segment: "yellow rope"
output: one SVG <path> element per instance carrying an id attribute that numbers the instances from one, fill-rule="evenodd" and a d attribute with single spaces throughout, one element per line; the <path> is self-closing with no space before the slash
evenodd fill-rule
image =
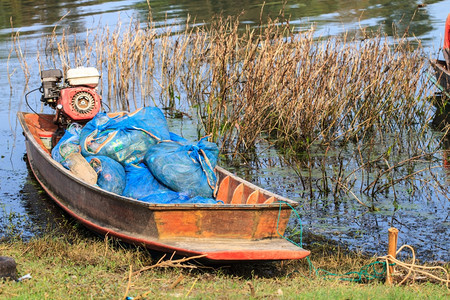
<path id="1" fill-rule="evenodd" d="M 408 245 L 404 245 L 397 250 L 396 255 L 398 255 L 404 248 L 408 248 L 411 252 L 413 257 L 412 261 L 413 262 L 409 264 L 401 261 L 395 258 L 391 255 L 389 255 L 378 257 L 379 260 L 385 260 L 387 265 L 391 263 L 395 263 L 395 266 L 408 270 L 408 273 L 398 285 L 402 284 L 413 274 L 419 273 L 423 275 L 436 280 L 442 283 L 446 283 L 447 288 L 449 287 L 450 279 L 449 273 L 445 268 L 440 266 L 430 267 L 423 266 L 415 264 L 416 260 L 415 253 L 414 249 Z M 445 274 L 446 278 L 441 278 L 429 272 L 424 270 L 440 270 Z M 389 266 L 387 269 L 387 276 L 390 276 L 389 271 Z"/>

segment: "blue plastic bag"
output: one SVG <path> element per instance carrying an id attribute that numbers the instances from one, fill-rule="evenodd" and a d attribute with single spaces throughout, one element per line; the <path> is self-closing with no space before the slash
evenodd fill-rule
<path id="1" fill-rule="evenodd" d="M 161 204 L 170 204 L 183 203 L 189 200 L 189 199 L 190 198 L 185 195 L 178 193 L 174 191 L 169 190 L 167 191 L 154 193 L 145 197 L 139 199 L 139 200 L 150 203 Z"/>
<path id="2" fill-rule="evenodd" d="M 105 156 L 92 156 L 86 157 L 86 161 L 87 160 L 98 175 L 97 184 L 100 188 L 117 194 L 122 195 L 126 182 L 126 176 L 124 168 L 121 164 L 110 158 Z"/>
<path id="3" fill-rule="evenodd" d="M 72 153 L 80 153 L 81 149 L 79 143 L 80 134 L 82 130 L 81 125 L 76 123 L 72 123 L 65 131 L 64 135 L 62 137 L 55 147 L 51 150 L 52 158 L 62 164 L 65 168 L 69 169 L 69 167 L 65 161 L 68 156 Z"/>
<path id="4" fill-rule="evenodd" d="M 144 163 L 139 165 L 131 165 L 125 166 L 126 178 L 126 186 L 123 192 L 123 196 L 129 197 L 150 203 L 161 204 L 179 204 L 183 203 L 200 204 L 200 203 L 207 204 L 215 204 L 219 202 L 211 198 L 204 198 L 199 196 L 192 198 L 190 198 L 182 193 L 174 192 L 157 181 Z"/>
<path id="5" fill-rule="evenodd" d="M 170 139 L 170 134 L 166 120 L 161 110 L 155 107 L 146 107 L 131 113 L 120 113 L 110 116 L 104 113 L 99 113 L 91 121 L 86 124 L 81 133 L 80 138 L 81 151 L 84 156 L 107 156 L 119 162 L 123 165 L 141 163 L 148 149 L 159 141 Z"/>
<path id="6" fill-rule="evenodd" d="M 151 173 L 145 164 L 140 164 L 138 165 L 129 165 L 125 166 L 126 180 L 126 184 L 125 188 L 123 192 L 123 196 L 130 197 L 135 199 L 139 199 L 143 198 L 152 194 L 171 191 L 166 187 L 157 181 Z"/>
<path id="7" fill-rule="evenodd" d="M 205 138 L 194 144 L 182 144 L 172 141 L 163 141 L 152 147 L 148 151 L 145 157 L 145 162 L 149 169 L 157 180 L 174 191 L 183 193 L 190 198 L 197 196 L 208 198 L 212 198 L 214 188 L 216 184 L 216 177 L 214 171 L 216 165 L 219 150 L 216 144 L 207 142 Z"/>
<path id="8" fill-rule="evenodd" d="M 176 142 L 178 142 L 180 144 L 189 144 L 190 142 L 186 139 L 172 132 L 168 133 L 170 134 L 170 140 Z"/>

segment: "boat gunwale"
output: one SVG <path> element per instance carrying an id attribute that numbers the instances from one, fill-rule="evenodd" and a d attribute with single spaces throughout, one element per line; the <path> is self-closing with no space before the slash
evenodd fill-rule
<path id="1" fill-rule="evenodd" d="M 268 196 L 273 196 L 279 201 L 267 204 L 262 203 L 254 204 L 194 204 L 190 203 L 164 204 L 151 203 L 113 193 L 105 190 L 95 185 L 89 184 L 73 175 L 69 170 L 65 168 L 59 163 L 53 159 L 49 153 L 42 148 L 31 131 L 24 115 L 35 113 L 22 112 L 18 111 L 17 115 L 24 131 L 25 138 L 31 141 L 33 145 L 44 159 L 60 171 L 69 178 L 87 189 L 91 189 L 106 196 L 116 198 L 124 202 L 130 202 L 152 210 L 193 210 L 226 210 L 231 209 L 235 210 L 244 209 L 271 209 L 269 208 L 285 209 L 288 207 L 297 207 L 299 203 L 259 187 L 232 173 L 219 166 L 216 166 L 216 171 L 237 180 L 250 188 L 260 191 Z M 48 114 L 34 114 L 41 116 L 53 116 Z"/>
<path id="2" fill-rule="evenodd" d="M 279 219 L 281 211 L 289 210 L 288 204 L 292 207 L 299 204 L 288 199 L 288 203 L 257 204 L 223 204 L 219 205 L 203 204 L 152 204 L 121 196 L 104 190 L 98 187 L 88 184 L 77 178 L 68 170 L 51 158 L 48 151 L 40 144 L 36 132 L 32 133 L 33 123 L 25 120 L 25 113 L 18 112 L 18 117 L 23 129 L 26 140 L 27 158 L 33 175 L 52 200 L 64 211 L 76 220 L 88 228 L 100 234 L 113 236 L 125 242 L 137 245 L 142 245 L 153 250 L 189 256 L 200 255 L 205 262 L 224 263 L 250 261 L 272 261 L 301 259 L 309 255 L 311 252 L 293 244 L 281 236 L 277 226 L 278 235 L 253 239 L 242 237 L 235 238 L 211 237 L 199 238 L 212 241 L 221 240 L 227 240 L 231 243 L 237 241 L 243 241 L 246 245 L 240 249 L 222 250 L 211 247 L 203 250 L 195 248 L 197 237 L 185 241 L 191 241 L 181 248 L 175 242 L 179 239 L 168 236 L 161 238 L 159 231 L 155 233 L 144 231 L 130 231 L 128 227 L 119 228 L 112 224 L 96 219 L 77 208 L 62 194 L 53 191 L 53 184 L 48 182 L 42 171 L 52 171 L 63 176 L 62 181 L 72 181 L 82 189 L 106 199 L 110 199 L 126 206 L 128 202 L 137 209 L 146 210 L 150 213 L 170 213 L 182 210 L 184 214 L 196 211 L 207 211 L 207 213 L 216 213 L 221 210 L 226 210 L 230 213 L 243 213 L 249 211 L 259 214 L 268 212 L 277 214 Z M 248 182 L 221 168 L 225 172 L 220 175 L 237 177 L 241 181 Z M 274 195 L 283 200 L 287 199 L 255 186 L 269 195 Z M 271 241 L 267 248 L 258 248 L 260 244 L 270 240 Z M 46 164 L 49 169 L 39 169 L 42 163 Z M 43 129 L 44 126 L 36 128 Z M 254 246 L 258 246 L 255 250 Z"/>

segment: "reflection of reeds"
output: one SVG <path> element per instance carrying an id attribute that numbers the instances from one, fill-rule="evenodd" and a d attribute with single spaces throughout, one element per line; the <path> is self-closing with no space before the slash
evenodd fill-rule
<path id="1" fill-rule="evenodd" d="M 145 26 L 135 23 L 111 31 L 107 28 L 87 33 L 83 40 L 65 32 L 57 37 L 55 31 L 46 39 L 46 64 L 64 68 L 88 64 L 96 66 L 103 73 L 102 94 L 113 110 L 127 110 L 139 106 L 153 104 L 186 112 L 191 107 L 199 116 L 205 131 L 224 146 L 233 149 L 249 149 L 259 137 L 269 137 L 278 143 L 300 149 L 318 140 L 327 143 L 337 140 L 360 140 L 370 135 L 407 130 L 410 125 L 427 116 L 428 108 L 420 99 L 427 91 L 420 72 L 424 63 L 420 45 L 413 49 L 406 37 L 389 39 L 381 34 L 362 40 L 350 35 L 326 38 L 314 38 L 314 30 L 293 34 L 289 25 L 272 22 L 257 30 L 249 28 L 241 31 L 238 19 L 217 17 L 208 27 L 191 27 L 188 20 L 184 32 L 174 35 L 170 29 L 160 33 L 151 21 Z"/>

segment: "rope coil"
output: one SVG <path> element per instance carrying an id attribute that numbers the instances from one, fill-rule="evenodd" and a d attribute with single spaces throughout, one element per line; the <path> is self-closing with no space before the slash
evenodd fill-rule
<path id="1" fill-rule="evenodd" d="M 409 271 L 397 285 L 401 285 L 406 282 L 411 275 L 418 273 L 442 283 L 446 284 L 447 289 L 449 288 L 450 278 L 448 271 L 444 267 L 438 266 L 430 267 L 418 265 L 416 263 L 416 258 L 414 249 L 409 245 L 402 245 L 396 252 L 397 255 L 404 249 L 406 248 L 410 250 L 412 254 L 412 263 L 406 263 L 395 258 L 391 255 L 377 257 L 377 261 L 371 263 L 362 267 L 359 271 L 353 271 L 342 274 L 336 274 L 320 268 L 316 268 L 311 261 L 309 257 L 306 258 L 308 262 L 310 274 L 313 269 L 316 276 L 320 276 L 318 272 L 325 272 L 324 278 L 331 276 L 337 277 L 341 280 L 361 283 L 370 281 L 376 279 L 385 279 L 390 275 L 388 266 L 394 266 L 405 269 Z M 302 236 L 303 232 L 301 219 L 297 211 L 288 203 L 283 201 L 279 201 L 280 205 L 277 223 L 277 232 L 279 236 L 299 247 L 302 248 Z M 299 244 L 279 233 L 278 227 L 283 203 L 288 205 L 295 214 L 298 221 L 300 238 L 299 239 Z M 429 272 L 431 270 L 435 271 L 440 270 L 445 274 L 446 279 L 437 276 Z M 382 267 L 381 271 L 376 270 L 378 266 Z"/>
<path id="2" fill-rule="evenodd" d="M 408 272 L 404 277 L 398 284 L 399 285 L 405 283 L 410 276 L 418 273 L 442 283 L 445 283 L 447 288 L 449 287 L 450 279 L 449 273 L 444 267 L 438 266 L 430 267 L 418 265 L 414 262 L 416 262 L 415 252 L 413 248 L 409 245 L 403 245 L 397 250 L 396 254 L 399 254 L 402 250 L 406 248 L 410 250 L 412 254 L 412 263 L 407 263 L 403 262 L 395 258 L 391 255 L 381 256 L 376 259 L 380 260 L 384 260 L 386 264 L 390 262 L 394 263 L 396 267 L 399 267 L 407 270 Z M 444 273 L 446 278 L 441 278 L 429 272 L 424 270 L 440 270 Z M 390 276 L 388 269 L 385 276 Z M 414 280 L 414 276 L 412 279 Z"/>

